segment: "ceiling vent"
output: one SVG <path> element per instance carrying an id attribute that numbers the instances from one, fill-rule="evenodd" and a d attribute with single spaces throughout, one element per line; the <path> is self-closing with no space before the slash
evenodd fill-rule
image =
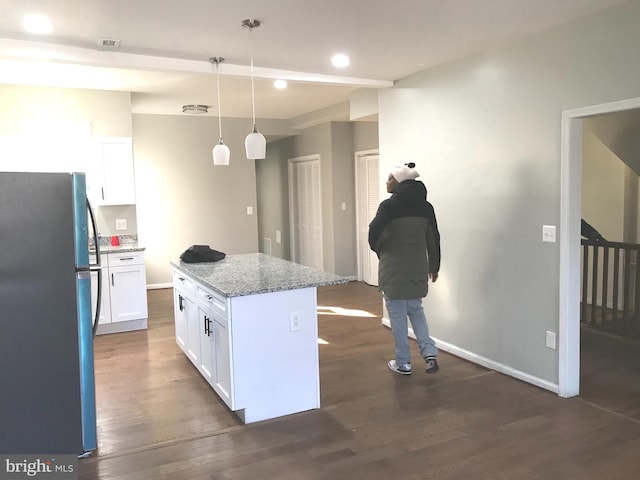
<path id="1" fill-rule="evenodd" d="M 208 108 L 211 108 L 207 105 L 196 104 L 192 105 L 183 105 L 182 108 L 182 112 L 184 113 L 199 114 L 208 113 Z"/>
<path id="2" fill-rule="evenodd" d="M 118 49 L 120 44 L 120 40 L 103 38 L 98 40 L 98 46 L 99 50 L 116 50 Z"/>

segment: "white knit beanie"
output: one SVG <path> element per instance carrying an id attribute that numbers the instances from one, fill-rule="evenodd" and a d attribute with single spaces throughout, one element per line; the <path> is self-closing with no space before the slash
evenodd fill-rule
<path id="1" fill-rule="evenodd" d="M 402 183 L 403 181 L 411 179 L 414 180 L 421 175 L 415 170 L 415 163 L 411 162 L 401 166 L 397 166 L 392 169 L 391 174 L 396 180 L 398 183 Z"/>

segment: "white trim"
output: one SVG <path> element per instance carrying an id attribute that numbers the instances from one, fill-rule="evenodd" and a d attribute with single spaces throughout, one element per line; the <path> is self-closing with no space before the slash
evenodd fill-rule
<path id="1" fill-rule="evenodd" d="M 553 392 L 558 394 L 558 385 L 552 383 L 538 377 L 536 377 L 521 371 L 466 350 L 460 348 L 456 346 L 432 337 L 440 350 L 445 351 L 458 357 L 498 372 L 515 378 Z M 391 328 L 388 318 L 382 318 L 382 325 Z M 409 336 L 415 339 L 415 335 L 409 325 Z"/>
<path id="2" fill-rule="evenodd" d="M 173 288 L 173 283 L 169 283 L 147 284 L 147 290 Z"/>
<path id="3" fill-rule="evenodd" d="M 579 308 L 580 268 L 580 224 L 581 212 L 582 124 L 585 117 L 640 108 L 640 98 L 619 101 L 564 111 L 562 115 L 561 134 L 561 194 L 560 217 L 560 258 L 559 291 L 558 394 L 563 397 L 571 397 L 579 394 L 580 361 L 580 327 Z"/>
<path id="4" fill-rule="evenodd" d="M 57 63 L 80 65 L 91 67 L 122 68 L 166 72 L 182 72 L 211 74 L 211 62 L 207 60 L 194 60 L 128 53 L 117 51 L 108 51 L 40 42 L 27 40 L 7 39 L 0 39 L 0 57 L 23 61 L 46 61 Z M 388 88 L 394 85 L 393 81 L 329 75 L 317 73 L 258 67 L 250 68 L 246 65 L 223 63 L 219 68 L 221 76 L 233 76 L 275 79 L 325 84 L 346 85 L 365 87 Z"/>

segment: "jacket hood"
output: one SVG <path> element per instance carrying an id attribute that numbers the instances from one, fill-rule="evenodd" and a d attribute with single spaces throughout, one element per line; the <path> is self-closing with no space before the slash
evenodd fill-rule
<path id="1" fill-rule="evenodd" d="M 401 198 L 406 199 L 410 201 L 425 201 L 427 196 L 427 190 L 425 185 L 421 181 L 411 180 L 405 180 L 397 185 L 394 191 L 392 196 L 397 196 Z"/>

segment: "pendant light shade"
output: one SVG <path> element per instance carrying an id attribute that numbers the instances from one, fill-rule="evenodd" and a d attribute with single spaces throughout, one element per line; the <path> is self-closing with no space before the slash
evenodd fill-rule
<path id="1" fill-rule="evenodd" d="M 243 27 L 249 28 L 250 32 L 251 40 L 250 65 L 251 77 L 252 103 L 252 113 L 253 129 L 251 133 L 246 136 L 245 145 L 247 159 L 264 159 L 266 156 L 266 138 L 257 130 L 255 120 L 255 98 L 254 79 L 253 56 L 253 29 L 260 26 L 260 21 L 252 19 L 247 19 L 242 22 Z"/>
<path id="2" fill-rule="evenodd" d="M 224 144 L 221 139 L 219 143 L 215 146 L 212 151 L 213 159 L 213 165 L 229 165 L 230 155 L 230 151 L 229 147 Z"/>
<path id="3" fill-rule="evenodd" d="M 219 57 L 212 57 L 208 60 L 216 65 L 217 100 L 218 106 L 219 132 L 219 143 L 215 145 L 212 151 L 213 161 L 213 165 L 229 165 L 230 155 L 230 148 L 224 144 L 222 137 L 221 111 L 220 100 L 219 68 L 219 64 L 223 62 L 225 58 Z"/>
<path id="4" fill-rule="evenodd" d="M 245 146 L 247 159 L 264 159 L 266 156 L 266 140 L 264 136 L 259 132 L 255 128 L 255 123 L 253 133 L 248 134 L 245 140 Z"/>

